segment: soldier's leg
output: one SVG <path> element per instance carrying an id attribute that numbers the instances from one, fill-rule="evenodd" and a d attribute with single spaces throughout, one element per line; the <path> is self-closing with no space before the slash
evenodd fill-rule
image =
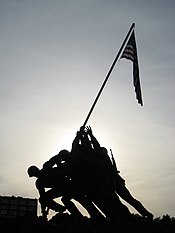
<path id="1" fill-rule="evenodd" d="M 83 195 L 76 195 L 75 198 L 87 211 L 89 213 L 90 217 L 94 219 L 95 220 L 105 220 L 104 214 L 103 216 L 102 214 L 94 204 L 87 196 Z"/>
<path id="2" fill-rule="evenodd" d="M 57 190 L 52 189 L 48 190 L 45 194 L 44 199 L 46 206 L 53 210 L 57 212 L 64 212 L 66 210 L 65 206 L 62 205 L 54 201 L 53 199 L 56 198 L 60 197 L 61 195 Z"/>
<path id="3" fill-rule="evenodd" d="M 125 185 L 124 185 L 120 187 L 116 190 L 118 195 L 124 200 L 136 209 L 142 216 L 146 217 L 150 220 L 154 219 L 153 218 L 153 216 L 141 203 L 141 202 L 134 198 L 126 187 Z"/>
<path id="4" fill-rule="evenodd" d="M 83 216 L 82 214 L 76 206 L 71 200 L 72 198 L 68 195 L 64 195 L 61 199 L 61 200 L 65 206 L 66 208 L 73 216 L 78 217 L 83 217 Z"/>

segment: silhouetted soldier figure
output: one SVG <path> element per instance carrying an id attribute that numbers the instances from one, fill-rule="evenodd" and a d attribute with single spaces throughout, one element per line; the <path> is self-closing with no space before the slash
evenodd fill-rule
<path id="1" fill-rule="evenodd" d="M 60 169 L 64 169 L 64 171 L 65 173 L 69 171 L 65 171 L 68 169 L 67 166 L 71 158 L 70 156 L 71 156 L 70 152 L 67 150 L 64 149 L 62 150 L 56 155 L 51 158 L 43 164 L 43 169 L 50 169 L 54 167 L 55 165 Z"/>
<path id="2" fill-rule="evenodd" d="M 141 203 L 141 202 L 134 198 L 131 194 L 127 188 L 125 184 L 125 180 L 119 175 L 119 171 L 117 169 L 116 163 L 112 153 L 112 150 L 111 152 L 113 167 L 113 168 L 115 183 L 116 191 L 120 197 L 136 209 L 142 216 L 147 218 L 149 220 L 153 220 L 153 214 L 148 211 Z"/>
<path id="3" fill-rule="evenodd" d="M 42 215 L 46 217 L 47 213 L 46 209 L 47 207 L 57 212 L 63 213 L 66 209 L 65 206 L 59 204 L 54 201 L 53 199 L 57 197 L 62 196 L 65 192 L 69 184 L 69 180 L 59 172 L 57 168 L 52 168 L 49 173 L 47 170 L 47 172 L 43 169 L 40 170 L 37 166 L 32 165 L 28 168 L 27 172 L 30 178 L 31 177 L 36 177 L 37 179 L 35 183 L 36 187 L 38 190 L 40 197 L 39 196 L 39 201 L 41 205 L 41 209 Z M 50 190 L 46 192 L 44 188 L 51 188 Z"/>
<path id="4" fill-rule="evenodd" d="M 96 191 L 91 193 L 94 202 L 110 220 L 115 222 L 117 219 L 121 218 L 121 216 L 125 218 L 125 220 L 132 220 L 132 216 L 129 210 L 119 199 L 116 193 L 115 192 L 115 183 L 113 179 L 112 163 L 111 162 L 108 156 L 104 152 L 105 148 L 101 147 L 99 143 L 93 135 L 90 127 L 86 127 L 85 130 L 87 136 L 83 138 L 85 139 L 82 144 L 83 147 L 86 142 L 86 140 L 88 140 L 86 146 L 84 147 L 87 147 L 87 145 L 91 144 L 91 151 L 90 148 L 87 154 L 86 152 L 87 161 L 91 161 L 94 165 L 95 169 L 95 173 L 93 175 L 93 169 L 90 170 L 89 175 L 91 177 L 92 183 L 92 190 Z M 93 179 L 95 175 L 96 179 Z M 88 137 L 89 134 L 90 140 Z"/>
<path id="5" fill-rule="evenodd" d="M 153 214 L 152 214 L 137 200 L 133 197 L 127 188 L 125 184 L 125 180 L 119 175 L 119 171 L 117 169 L 115 161 L 113 156 L 111 152 L 112 158 L 112 164 L 110 159 L 106 148 L 102 147 L 101 148 L 102 153 L 96 153 L 98 154 L 102 157 L 101 158 L 105 163 L 108 168 L 109 173 L 110 173 L 113 180 L 114 186 L 115 186 L 115 190 L 120 197 L 127 202 L 137 210 L 142 216 L 147 218 L 148 220 L 152 220 L 153 218 Z M 99 143 L 95 137 L 93 135 L 92 131 L 90 127 L 86 127 L 86 130 L 89 135 L 91 139 L 91 141 L 94 147 L 95 148 L 99 151 L 100 144 Z"/>
<path id="6" fill-rule="evenodd" d="M 85 204 L 85 208 L 88 207 L 88 203 L 86 203 L 86 199 L 76 193 L 76 186 L 75 188 L 72 181 L 67 175 L 66 177 L 65 169 L 61 169 L 61 164 L 59 168 L 57 167 L 49 168 L 48 164 L 46 165 L 45 163 L 44 167 L 46 168 L 40 170 L 35 166 L 33 166 L 29 167 L 28 172 L 29 176 L 32 177 L 37 177 L 36 184 L 36 188 L 38 189 L 40 196 L 39 200 L 40 202 L 43 216 L 46 216 L 48 211 L 45 209 L 47 208 L 51 209 L 57 212 L 62 213 L 67 209 L 74 217 L 78 218 L 82 218 L 83 216 L 82 214 L 76 206 L 70 199 L 74 199 L 84 206 Z M 64 206 L 61 205 L 55 202 L 53 199 L 58 197 L 62 197 L 61 200 L 63 202 Z M 46 192 L 45 193 L 45 188 L 52 188 Z"/>

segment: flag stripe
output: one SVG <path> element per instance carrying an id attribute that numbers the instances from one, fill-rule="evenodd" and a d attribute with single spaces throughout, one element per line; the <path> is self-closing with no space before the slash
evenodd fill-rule
<path id="1" fill-rule="evenodd" d="M 134 31 L 133 31 L 127 44 L 122 54 L 121 58 L 125 58 L 132 61 L 133 63 L 133 84 L 135 88 L 136 95 L 136 99 L 139 101 L 137 102 L 143 106 L 142 96 L 141 89 L 139 74 L 139 68 L 138 64 L 137 51 L 135 38 Z"/>

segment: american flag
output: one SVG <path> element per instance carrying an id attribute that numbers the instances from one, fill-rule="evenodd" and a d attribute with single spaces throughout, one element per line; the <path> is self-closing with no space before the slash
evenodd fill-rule
<path id="1" fill-rule="evenodd" d="M 134 31 L 133 31 L 123 52 L 121 56 L 121 58 L 125 58 L 132 61 L 133 63 L 133 84 L 135 88 L 136 96 L 136 100 L 137 98 L 139 105 L 140 103 L 142 107 L 143 105 L 141 89 L 139 74 L 138 58 L 137 54 L 137 50 L 135 36 Z"/>

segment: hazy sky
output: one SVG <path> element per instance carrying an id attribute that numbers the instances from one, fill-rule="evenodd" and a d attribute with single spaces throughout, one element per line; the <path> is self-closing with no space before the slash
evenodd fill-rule
<path id="1" fill-rule="evenodd" d="M 29 179 L 26 173 L 27 168 L 33 164 L 41 167 L 43 163 L 62 149 L 70 149 L 77 130 L 83 124 L 98 91 L 132 23 L 137 23 L 135 28 L 144 106 L 140 106 L 135 99 L 135 94 L 132 84 L 132 63 L 125 59 L 120 60 L 114 70 L 105 88 L 103 93 L 88 122 L 101 145 L 113 150 L 120 171 L 133 195 L 137 198 L 156 216 L 167 214 L 175 217 L 175 204 L 174 200 L 175 192 L 175 147 L 174 143 L 175 133 L 175 107 L 174 103 L 175 95 L 175 4 L 174 0 L 156 0 L 152 1 L 136 0 L 36 0 L 0 0 L 0 112 L 0 153 L 0 195 L 11 195 L 38 198 L 38 193 L 35 189 L 34 184 L 35 179 Z"/>

